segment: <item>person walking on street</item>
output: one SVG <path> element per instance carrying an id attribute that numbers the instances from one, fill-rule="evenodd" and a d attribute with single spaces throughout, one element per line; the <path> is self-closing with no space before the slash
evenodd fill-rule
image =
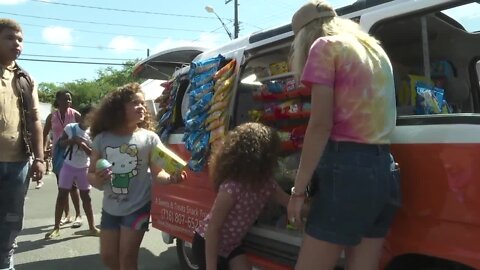
<path id="1" fill-rule="evenodd" d="M 55 148 L 59 139 L 63 133 L 64 129 L 67 124 L 80 122 L 81 114 L 71 107 L 72 103 L 72 94 L 67 90 L 63 90 L 56 93 L 53 105 L 56 110 L 47 116 L 43 133 L 44 141 L 48 141 L 49 132 L 52 132 L 52 145 L 51 152 L 55 161 Z M 61 225 L 72 223 L 72 228 L 79 228 L 82 224 L 82 220 L 80 210 L 80 202 L 79 192 L 75 184 L 70 191 L 70 195 L 75 211 L 75 217 L 74 221 L 70 215 L 70 208 L 68 202 L 65 205 L 64 212 L 65 216 L 61 221 Z M 59 179 L 60 168 L 56 168 L 54 163 L 53 165 L 53 171 L 55 174 L 58 185 Z M 46 144 L 44 150 L 48 149 Z"/>
<path id="2" fill-rule="evenodd" d="M 145 106 L 144 96 L 138 83 L 132 83 L 123 86 L 105 96 L 94 116 L 90 129 L 90 135 L 93 139 L 93 143 L 88 172 L 88 179 L 91 185 L 103 192 L 100 240 L 100 254 L 103 262 L 108 269 L 138 269 L 138 258 L 140 246 L 145 233 L 149 226 L 151 201 L 151 193 L 152 181 L 162 184 L 178 183 L 181 179 L 181 172 L 169 174 L 150 158 L 156 146 L 161 144 L 160 138 L 153 130 L 150 115 Z M 110 168 L 97 169 L 96 162 L 103 158 L 111 164 Z"/>
<path id="3" fill-rule="evenodd" d="M 21 27 L 15 20 L 0 18 L 0 144 L 2 148 L 0 152 L 0 269 L 14 270 L 13 256 L 15 240 L 22 228 L 23 224 L 25 195 L 28 188 L 30 176 L 34 181 L 40 180 L 45 172 L 42 131 L 41 121 L 39 115 L 39 103 L 37 90 L 32 79 L 16 62 L 23 49 L 23 35 Z M 33 161 L 30 167 L 29 161 L 33 154 Z"/>
<path id="4" fill-rule="evenodd" d="M 82 117 L 81 123 L 70 123 L 65 128 L 63 134 L 59 140 L 60 145 L 67 147 L 67 155 L 59 174 L 59 179 L 58 192 L 55 210 L 55 217 L 54 228 L 44 236 L 47 239 L 52 239 L 60 236 L 60 222 L 65 203 L 68 203 L 68 195 L 74 184 L 75 183 L 80 191 L 80 195 L 82 202 L 84 211 L 88 221 L 89 229 L 88 235 L 93 236 L 99 236 L 100 232 L 95 226 L 92 206 L 90 192 L 91 187 L 87 178 L 87 171 L 89 164 L 89 158 L 91 151 L 91 139 L 89 135 L 89 114 L 93 108 L 91 105 L 86 105 L 80 110 Z"/>

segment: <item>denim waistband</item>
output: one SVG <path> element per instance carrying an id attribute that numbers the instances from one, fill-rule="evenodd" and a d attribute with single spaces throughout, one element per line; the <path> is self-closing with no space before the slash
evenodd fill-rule
<path id="1" fill-rule="evenodd" d="M 332 152 L 354 152 L 375 153 L 379 154 L 382 153 L 390 153 L 390 145 L 386 144 L 367 144 L 352 142 L 339 142 L 330 140 L 326 146 L 326 150 Z"/>

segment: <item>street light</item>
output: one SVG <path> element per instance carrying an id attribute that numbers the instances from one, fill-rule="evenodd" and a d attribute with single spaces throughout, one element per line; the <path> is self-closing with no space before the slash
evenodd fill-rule
<path id="1" fill-rule="evenodd" d="M 218 19 L 221 23 L 223 27 L 227 33 L 230 39 L 232 40 L 233 38 L 232 34 L 229 30 L 228 28 L 223 21 L 218 15 L 213 8 L 214 7 L 209 6 L 205 6 L 205 10 L 209 13 L 213 13 Z"/>

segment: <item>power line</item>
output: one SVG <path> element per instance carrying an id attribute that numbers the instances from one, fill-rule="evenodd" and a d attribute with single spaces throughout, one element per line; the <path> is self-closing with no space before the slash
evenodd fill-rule
<path id="1" fill-rule="evenodd" d="M 215 19 L 209 16 L 188 15 L 182 14 L 168 13 L 158 12 L 149 11 L 133 10 L 126 9 L 108 8 L 104 7 L 92 6 L 73 4 L 69 4 L 50 1 L 42 0 L 29 0 L 35 2 L 39 2 L 47 4 L 61 5 L 66 6 L 84 8 L 114 11 L 120 12 L 137 13 L 155 15 L 169 16 L 182 17 L 194 18 L 203 19 Z"/>
<path id="2" fill-rule="evenodd" d="M 55 63 L 75 64 L 81 64 L 100 65 L 109 65 L 122 66 L 127 65 L 124 63 L 113 63 L 101 62 L 97 62 L 77 61 L 73 61 L 53 60 L 38 59 L 24 58 L 19 58 L 19 60 L 24 61 L 46 62 Z"/>
<path id="3" fill-rule="evenodd" d="M 117 50 L 117 48 L 100 46 L 96 46 L 80 45 L 63 44 L 53 43 L 40 42 L 24 41 L 24 43 L 33 44 L 45 45 L 54 46 L 61 46 L 72 47 L 87 48 L 100 49 Z M 124 50 L 135 51 L 144 51 L 147 49 L 137 49 L 133 48 L 131 49 L 126 49 Z"/>
<path id="4" fill-rule="evenodd" d="M 83 59 L 102 60 L 107 60 L 126 61 L 131 61 L 136 59 L 129 59 L 115 58 L 111 58 L 93 57 L 89 57 L 71 56 L 63 56 L 51 55 L 33 54 L 22 54 L 22 56 L 45 57 L 43 58 L 57 58 L 76 59 Z"/>
<path id="5" fill-rule="evenodd" d="M 137 35 L 120 33 L 112 32 L 108 32 L 94 31 L 82 29 L 73 28 L 74 31 L 81 32 L 92 33 L 96 34 L 109 35 L 120 35 L 130 37 L 138 37 L 156 39 L 163 39 L 168 37 L 163 37 L 144 35 Z M 44 28 L 49 26 L 46 25 L 41 25 L 25 23 L 22 23 L 22 26 L 30 26 Z"/>
<path id="6" fill-rule="evenodd" d="M 100 25 L 117 26 L 133 28 L 149 29 L 162 30 L 180 31 L 191 32 L 202 32 L 202 30 L 198 30 L 181 28 L 158 27 L 151 26 L 133 25 L 120 24 L 116 24 L 101 22 L 85 21 L 79 20 L 63 19 L 50 17 L 46 17 L 30 15 L 24 15 L 16 13 L 2 12 L 0 12 L 0 14 L 14 15 L 15 16 L 25 17 L 41 19 L 70 22 L 89 24 Z"/>

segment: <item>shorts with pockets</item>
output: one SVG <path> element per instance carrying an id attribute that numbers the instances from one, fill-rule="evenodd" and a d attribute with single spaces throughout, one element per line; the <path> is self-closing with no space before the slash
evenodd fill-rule
<path id="1" fill-rule="evenodd" d="M 305 232 L 311 237 L 339 245 L 352 246 L 359 244 L 362 238 L 381 238 L 385 236 L 390 226 L 397 208 L 400 206 L 400 182 L 399 172 L 391 155 L 388 145 L 363 144 L 350 142 L 336 142 L 330 141 L 327 145 L 323 155 L 317 167 L 311 182 L 313 195 L 310 212 L 306 223 Z"/>
<path id="2" fill-rule="evenodd" d="M 149 227 L 150 213 L 151 206 L 149 201 L 148 203 L 139 209 L 132 213 L 128 215 L 122 216 L 118 216 L 112 215 L 108 213 L 102 208 L 101 224 L 100 226 L 103 231 L 103 229 L 110 230 L 118 230 L 122 227 L 129 228 L 136 231 L 148 231 Z"/>

